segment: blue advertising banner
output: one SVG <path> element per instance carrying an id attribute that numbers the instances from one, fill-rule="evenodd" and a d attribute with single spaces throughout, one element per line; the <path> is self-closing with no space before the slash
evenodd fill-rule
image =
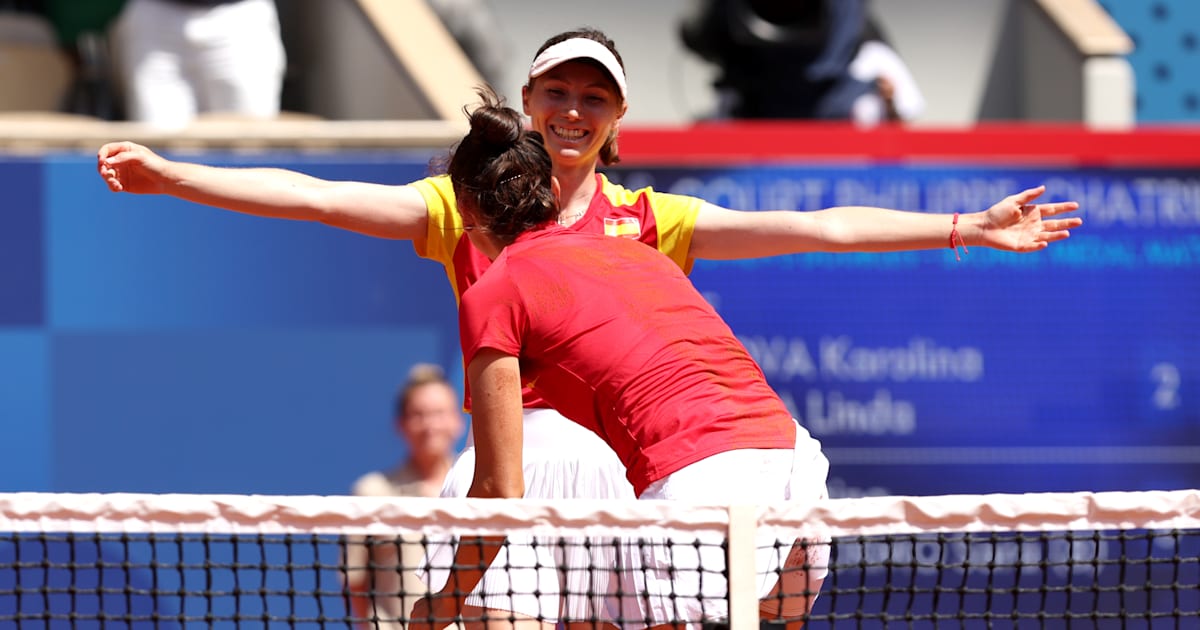
<path id="1" fill-rule="evenodd" d="M 686 169 L 629 169 L 613 175 L 625 184 L 699 196 L 712 203 L 738 209 L 815 210 L 831 206 L 870 205 L 944 213 L 949 236 L 952 213 L 979 211 L 1024 188 L 1047 185 L 1046 201 L 1077 200 L 1086 223 L 1067 240 L 1035 254 L 1017 254 L 972 248 L 959 261 L 951 250 L 878 254 L 807 254 L 739 261 L 698 261 L 691 277 L 743 341 L 797 418 L 824 444 L 832 463 L 831 490 L 836 496 L 1194 488 L 1200 481 L 1200 178 L 1191 171 L 958 168 L 917 166 L 827 167 L 790 165 Z"/>
<path id="2" fill-rule="evenodd" d="M 7 184 L 0 204 L 0 215 L 3 219 L 3 227 L 0 231 L 0 326 L 36 326 L 41 324 L 44 316 L 44 288 L 42 283 L 43 247 L 42 230 L 43 220 L 43 165 L 37 159 L 0 158 L 0 183 Z"/>

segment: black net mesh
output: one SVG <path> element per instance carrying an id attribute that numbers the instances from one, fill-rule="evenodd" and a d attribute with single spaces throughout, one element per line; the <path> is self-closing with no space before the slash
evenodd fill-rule
<path id="1" fill-rule="evenodd" d="M 773 621 L 804 621 L 807 628 L 902 629 L 1200 629 L 1200 528 L 1115 528 L 1000 531 L 905 531 L 856 535 L 837 530 L 831 538 L 811 537 L 793 545 L 796 536 L 752 531 L 740 547 L 733 544 L 735 533 L 682 528 L 674 535 L 632 524 L 627 532 L 599 535 L 572 530 L 585 525 L 577 516 L 553 527 L 503 536 L 496 527 L 476 535 L 428 534 L 411 525 L 397 526 L 397 535 L 379 535 L 380 526 L 349 526 L 345 534 L 326 524 L 312 532 L 246 533 L 244 522 L 222 534 L 223 521 L 149 522 L 143 531 L 111 532 L 111 523 L 88 532 L 88 521 L 72 518 L 72 531 L 37 531 L 34 512 L 6 522 L 0 508 L 0 524 L 14 531 L 0 532 L 0 628 L 403 628 L 413 621 L 413 604 L 430 594 L 428 581 L 445 601 L 463 601 L 468 607 L 435 622 L 437 627 L 480 621 L 485 614 L 501 626 L 524 615 L 554 625 L 564 622 L 638 628 L 669 620 L 714 629 L 730 625 L 731 600 L 742 592 Z M 494 555 L 489 572 L 469 600 L 478 566 L 455 562 Z M 727 558 L 730 548 L 751 550 L 756 570 L 738 574 L 738 558 Z M 264 530 L 281 530 L 273 519 Z M 613 514 L 598 510 L 597 520 Z"/>

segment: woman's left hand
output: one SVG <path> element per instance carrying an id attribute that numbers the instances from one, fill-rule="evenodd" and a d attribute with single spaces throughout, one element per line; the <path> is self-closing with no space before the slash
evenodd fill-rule
<path id="1" fill-rule="evenodd" d="M 1046 248 L 1050 243 L 1068 238 L 1070 234 L 1069 229 L 1082 225 L 1082 218 L 1074 217 L 1059 219 L 1048 219 L 1061 214 L 1074 211 L 1080 206 L 1076 202 L 1032 203 L 1046 191 L 1043 185 L 1007 197 L 984 212 L 980 236 L 981 244 L 996 249 L 1017 252 L 1031 252 Z"/>
<path id="2" fill-rule="evenodd" d="M 454 596 L 438 594 L 423 596 L 415 604 L 407 627 L 411 630 L 440 630 L 449 626 L 461 615 L 462 599 Z"/>

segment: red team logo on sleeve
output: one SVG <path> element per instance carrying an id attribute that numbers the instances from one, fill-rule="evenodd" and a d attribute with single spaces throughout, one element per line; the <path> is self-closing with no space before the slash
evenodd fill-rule
<path id="1" fill-rule="evenodd" d="M 604 218 L 604 231 L 605 235 L 610 236 L 635 239 L 639 238 L 641 230 L 639 220 L 635 217 L 607 218 Z"/>

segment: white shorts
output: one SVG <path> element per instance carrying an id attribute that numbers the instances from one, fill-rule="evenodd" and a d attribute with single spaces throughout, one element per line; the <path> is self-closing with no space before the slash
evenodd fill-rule
<path id="1" fill-rule="evenodd" d="M 279 114 L 286 61 L 286 53 L 281 37 L 277 6 L 273 0 L 244 0 L 209 6 L 169 1 L 129 0 L 113 25 L 116 69 L 126 89 L 126 105 L 130 119 L 167 129 L 184 128 L 199 112 L 230 113 L 261 119 L 275 118 Z"/>
<path id="2" fill-rule="evenodd" d="M 466 599 L 468 605 L 513 612 L 549 621 L 597 619 L 617 623 L 607 597 L 617 583 L 615 568 L 618 552 L 612 544 L 584 547 L 584 537 L 541 538 L 510 536 L 477 588 Z M 526 409 L 524 419 L 523 469 L 528 499 L 636 499 L 632 488 L 625 476 L 626 470 L 610 447 L 592 432 L 550 409 Z M 469 443 L 448 474 L 441 495 L 445 497 L 465 497 L 472 482 L 475 463 L 475 448 Z M 423 576 L 431 589 L 439 590 L 449 577 L 445 567 L 452 562 L 452 548 L 442 545 L 431 551 L 426 564 L 431 568 Z"/>
<path id="3" fill-rule="evenodd" d="M 621 592 L 630 594 L 619 599 L 619 618 L 653 625 L 686 621 L 689 628 L 699 628 L 703 621 L 720 620 L 728 617 L 726 569 L 723 532 L 684 538 L 674 537 L 669 541 L 651 541 L 626 548 L 622 555 Z M 797 440 L 793 449 L 741 449 L 714 455 L 688 466 L 652 484 L 638 498 L 644 500 L 679 500 L 712 503 L 775 503 L 783 501 L 813 502 L 827 497 L 826 482 L 829 467 L 818 442 L 797 424 Z M 822 579 L 827 571 L 829 544 L 808 545 L 793 552 L 793 540 L 779 540 L 768 531 L 757 539 L 758 597 L 767 597 L 783 575 L 782 593 L 804 593 L 811 579 Z M 807 612 L 815 597 L 782 598 L 782 616 L 792 618 Z M 764 609 L 770 616 L 780 615 L 780 597 L 765 602 Z M 805 574 L 799 566 L 816 567 Z"/>

